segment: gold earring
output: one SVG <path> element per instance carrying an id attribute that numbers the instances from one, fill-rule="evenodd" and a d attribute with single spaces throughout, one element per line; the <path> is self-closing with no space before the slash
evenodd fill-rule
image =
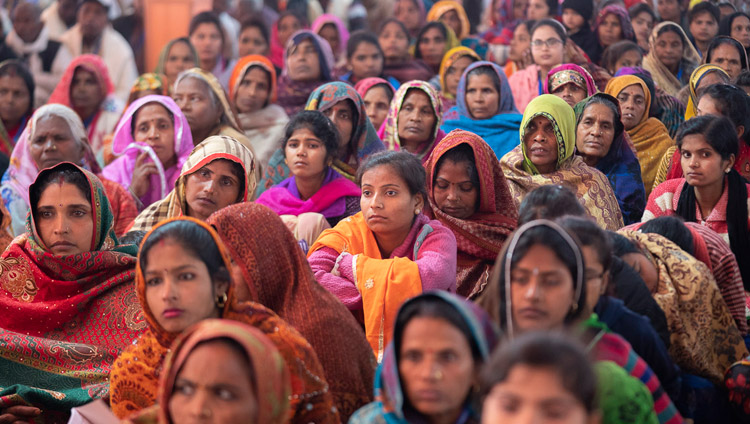
<path id="1" fill-rule="evenodd" d="M 415 215 L 419 215 L 421 212 L 421 208 L 420 210 L 419 208 L 415 210 Z"/>
<path id="2" fill-rule="evenodd" d="M 218 308 L 223 309 L 225 306 L 228 299 L 227 293 L 222 293 L 221 295 L 217 295 L 216 298 L 216 304 Z"/>

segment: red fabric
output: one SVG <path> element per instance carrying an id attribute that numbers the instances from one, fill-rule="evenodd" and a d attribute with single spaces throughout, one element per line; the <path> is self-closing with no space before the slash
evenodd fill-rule
<path id="1" fill-rule="evenodd" d="M 750 181 L 750 146 L 744 140 L 739 140 L 739 152 L 735 161 L 733 168 L 739 172 L 745 179 Z M 680 161 L 680 152 L 678 148 L 672 156 L 670 167 L 667 175 L 666 180 L 681 178 L 684 176 Z"/>
<path id="2" fill-rule="evenodd" d="M 52 93 L 48 102 L 62 104 L 72 108 L 72 104 L 70 96 L 73 79 L 75 72 L 78 68 L 82 68 L 94 74 L 102 90 L 102 98 L 105 98 L 114 92 L 114 87 L 109 76 L 109 73 L 105 63 L 99 56 L 91 54 L 85 54 L 77 57 L 69 64 L 59 82 Z"/>

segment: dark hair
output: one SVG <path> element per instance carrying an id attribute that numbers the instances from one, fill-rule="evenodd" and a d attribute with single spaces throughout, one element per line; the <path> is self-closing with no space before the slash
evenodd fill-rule
<path id="1" fill-rule="evenodd" d="M 621 40 L 607 47 L 603 52 L 601 58 L 601 63 L 604 68 L 614 74 L 616 71 L 614 67 L 617 61 L 626 53 L 632 51 L 637 51 L 643 59 L 643 52 L 637 44 L 629 40 Z"/>
<path id="2" fill-rule="evenodd" d="M 547 6 L 549 10 L 549 16 L 554 17 L 556 17 L 560 15 L 560 3 L 556 0 L 545 0 Z"/>
<path id="3" fill-rule="evenodd" d="M 688 41 L 682 31 L 679 30 L 679 25 L 675 24 L 673 25 L 666 25 L 662 27 L 657 31 L 656 38 L 668 32 L 672 32 L 678 35 L 681 41 L 682 45 L 683 52 L 688 43 Z"/>
<path id="4" fill-rule="evenodd" d="M 498 98 L 502 97 L 501 96 L 501 82 L 497 74 L 492 66 L 487 65 L 483 66 L 477 66 L 467 73 L 466 78 L 466 83 L 468 87 L 469 77 L 474 76 L 486 75 L 490 77 L 496 90 L 498 94 Z"/>
<path id="5" fill-rule="evenodd" d="M 740 42 L 728 36 L 718 36 L 713 38 L 708 47 L 705 58 L 705 63 L 711 63 L 713 59 L 712 56 L 715 49 L 722 45 L 730 45 L 734 47 L 738 51 L 740 59 L 741 68 L 744 70 L 748 70 L 747 55 L 745 49 Z"/>
<path id="6" fill-rule="evenodd" d="M 175 120 L 174 115 L 171 110 L 161 103 L 156 101 L 152 101 L 144 104 L 140 107 L 133 113 L 130 125 L 131 133 L 132 136 L 135 136 L 136 127 L 136 123 L 138 116 L 143 108 L 148 105 L 153 105 L 153 104 L 161 106 L 167 113 L 173 125 Z"/>
<path id="7" fill-rule="evenodd" d="M 628 13 L 631 20 L 632 21 L 639 15 L 643 13 L 647 13 L 651 16 L 653 21 L 656 21 L 656 15 L 653 10 L 652 7 L 645 3 L 639 2 L 636 3 L 628 9 Z"/>
<path id="8" fill-rule="evenodd" d="M 546 18 L 537 21 L 533 26 L 530 31 L 530 37 L 532 37 L 536 30 L 542 27 L 547 26 L 553 28 L 564 44 L 567 42 L 568 37 L 565 29 L 563 25 L 559 22 L 557 20 Z"/>
<path id="9" fill-rule="evenodd" d="M 503 345 L 494 352 L 480 374 L 480 395 L 484 399 L 495 386 L 505 381 L 513 369 L 518 365 L 524 365 L 536 368 L 551 369 L 558 375 L 565 390 L 574 396 L 584 407 L 589 414 L 596 410 L 597 386 L 597 379 L 591 362 L 582 346 L 575 342 L 573 338 L 558 333 L 548 332 L 532 332 L 520 336 Z"/>
<path id="10" fill-rule="evenodd" d="M 39 200 L 47 187 L 53 184 L 59 184 L 66 183 L 75 185 L 90 204 L 92 203 L 91 192 L 91 186 L 84 173 L 78 169 L 75 165 L 68 163 L 62 163 L 51 168 L 43 170 L 38 175 L 36 181 L 29 187 L 29 198 L 32 211 L 35 217 Z"/>
<path id="11" fill-rule="evenodd" d="M 411 195 L 420 194 L 425 202 L 427 202 L 426 181 L 425 171 L 419 159 L 415 156 L 407 152 L 383 151 L 372 155 L 358 168 L 356 182 L 361 187 L 363 175 L 368 171 L 379 166 L 387 165 L 400 176 L 399 177 L 405 181 Z"/>
<path id="12" fill-rule="evenodd" d="M 379 83 L 370 87 L 367 91 L 368 91 L 374 88 L 383 88 L 386 92 L 386 96 L 387 94 L 389 105 L 395 95 L 395 91 L 393 90 L 392 86 L 386 83 Z"/>
<path id="13" fill-rule="evenodd" d="M 704 96 L 708 95 L 712 99 L 722 115 L 727 117 L 733 124 L 735 128 L 741 126 L 745 129 L 742 138 L 746 143 L 750 143 L 750 108 L 749 99 L 746 93 L 741 89 L 735 86 L 727 84 L 715 84 L 707 87 L 699 93 L 698 100 Z"/>
<path id="14" fill-rule="evenodd" d="M 599 261 L 602 265 L 605 272 L 610 269 L 612 261 L 612 244 L 606 232 L 602 229 L 593 221 L 587 218 L 572 216 L 566 216 L 561 218 L 557 221 L 565 230 L 572 234 L 574 234 L 582 247 L 590 247 L 594 248 L 597 254 Z"/>
<path id="15" fill-rule="evenodd" d="M 571 190 L 561 185 L 542 185 L 529 192 L 520 205 L 519 210 L 518 226 L 537 219 L 554 219 L 565 215 L 582 216 L 587 215 L 585 210 Z"/>
<path id="16" fill-rule="evenodd" d="M 347 44 L 346 56 L 348 60 L 352 60 L 351 59 L 359 45 L 363 43 L 367 43 L 375 46 L 378 51 L 382 57 L 384 57 L 384 53 L 379 43 L 377 36 L 373 33 L 369 31 L 363 30 L 358 30 L 351 34 Z"/>
<path id="17" fill-rule="evenodd" d="M 380 26 L 377 33 L 378 37 L 380 36 L 380 35 L 388 25 L 394 23 L 398 25 L 407 38 L 410 38 L 409 32 L 405 25 L 402 22 L 395 18 L 387 18 Z"/>
<path id="18" fill-rule="evenodd" d="M 684 251 L 694 256 L 694 240 L 690 230 L 678 216 L 663 216 L 644 222 L 639 229 L 642 233 L 653 233 L 661 235 L 678 245 Z"/>
<path id="19" fill-rule="evenodd" d="M 469 177 L 470 181 L 475 188 L 479 189 L 480 183 L 479 177 L 473 150 L 469 144 L 463 143 L 449 150 L 440 157 L 435 166 L 434 171 L 434 175 L 435 177 L 432 182 L 434 186 L 438 174 L 443 164 L 447 159 L 454 163 L 464 165 Z M 479 202 L 479 198 L 477 198 L 477 202 Z"/>
<path id="20" fill-rule="evenodd" d="M 737 260 L 746 290 L 750 289 L 750 262 L 744 259 L 750 258 L 750 233 L 748 229 L 748 209 L 747 205 L 748 193 L 744 178 L 733 167 L 727 175 L 728 187 L 728 200 L 726 210 L 726 219 L 730 246 Z M 684 136 L 701 134 L 709 145 L 725 160 L 731 155 L 738 156 L 739 145 L 734 126 L 729 119 L 724 117 L 708 116 L 694 117 L 682 124 L 676 138 L 677 146 L 681 149 Z M 675 213 L 691 223 L 696 221 L 696 199 L 694 187 L 686 184 L 679 198 Z"/>
<path id="21" fill-rule="evenodd" d="M 750 70 L 745 69 L 747 70 L 744 70 L 738 75 L 734 81 L 734 84 L 739 87 L 750 87 Z"/>
<path id="22" fill-rule="evenodd" d="M 531 19 L 523 21 L 522 21 L 517 25 L 521 26 L 521 25 L 525 27 L 530 34 L 531 32 L 531 31 L 537 22 L 537 20 Z"/>
<path id="23" fill-rule="evenodd" d="M 240 34 L 245 30 L 249 28 L 257 28 L 266 42 L 266 44 L 270 46 L 270 32 L 267 26 L 263 20 L 257 17 L 251 17 L 244 20 L 241 24 Z"/>
<path id="24" fill-rule="evenodd" d="M 148 232 L 144 231 L 133 230 L 135 231 L 130 231 L 126 233 L 122 236 L 119 239 L 120 244 L 124 245 L 128 245 L 128 244 L 132 245 L 139 246 L 145 237 Z"/>
<path id="25" fill-rule="evenodd" d="M 194 16 L 190 21 L 188 33 L 190 37 L 197 29 L 200 25 L 205 24 L 210 24 L 214 25 L 217 29 L 219 33 L 221 38 L 222 46 L 226 44 L 225 35 L 221 23 L 217 14 L 211 11 L 204 11 Z"/>
<path id="26" fill-rule="evenodd" d="M 613 255 L 620 258 L 625 255 L 633 253 L 642 254 L 644 253 L 635 245 L 635 243 L 626 237 L 616 232 L 611 231 L 607 231 L 607 234 L 610 239 L 612 246 Z"/>
<path id="27" fill-rule="evenodd" d="M 426 32 L 433 28 L 438 29 L 447 41 L 448 36 L 448 32 L 446 24 L 441 21 L 433 21 L 429 22 L 421 28 L 416 37 L 416 47 L 414 51 L 414 58 L 421 59 L 422 57 L 420 46 L 422 42 L 422 39 Z"/>
<path id="28" fill-rule="evenodd" d="M 30 117 L 34 109 L 35 91 L 35 85 L 34 78 L 26 64 L 19 60 L 15 59 L 11 59 L 5 61 L 0 64 L 0 77 L 8 76 L 12 77 L 17 76 L 23 80 L 29 94 L 29 105 L 24 114 Z"/>
<path id="29" fill-rule="evenodd" d="M 735 19 L 739 17 L 743 16 L 750 19 L 750 15 L 744 12 L 738 11 L 724 17 L 721 21 L 719 25 L 719 31 L 718 35 L 722 35 L 731 36 L 732 25 Z"/>
<path id="30" fill-rule="evenodd" d="M 718 24 L 720 20 L 720 11 L 718 7 L 712 3 L 707 1 L 699 2 L 688 11 L 688 22 L 691 23 L 701 14 L 706 13 L 710 14 L 714 19 L 714 21 Z"/>
<path id="31" fill-rule="evenodd" d="M 340 136 L 336 126 L 322 113 L 316 110 L 306 110 L 298 113 L 292 117 L 286 126 L 281 150 L 285 150 L 289 138 L 293 135 L 296 130 L 304 128 L 309 129 L 318 138 L 322 141 L 326 151 L 326 160 L 334 157 L 338 154 Z"/>

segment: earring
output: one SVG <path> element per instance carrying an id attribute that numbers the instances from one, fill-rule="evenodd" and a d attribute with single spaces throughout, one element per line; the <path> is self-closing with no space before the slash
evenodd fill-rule
<path id="1" fill-rule="evenodd" d="M 726 175 L 727 174 L 731 171 L 731 166 L 729 169 L 728 167 L 725 171 Z"/>
<path id="2" fill-rule="evenodd" d="M 221 295 L 217 295 L 216 298 L 216 303 L 217 307 L 221 309 L 225 307 L 228 297 L 226 293 L 222 293 Z"/>
<path id="3" fill-rule="evenodd" d="M 576 301 L 575 303 L 573 303 L 571 310 L 571 312 L 576 312 L 578 308 L 578 305 Z"/>

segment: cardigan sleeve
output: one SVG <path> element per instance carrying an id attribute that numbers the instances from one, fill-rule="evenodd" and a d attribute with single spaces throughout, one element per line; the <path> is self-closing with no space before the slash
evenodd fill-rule
<path id="1" fill-rule="evenodd" d="M 309 263 L 318 282 L 325 288 L 334 295 L 350 310 L 359 310 L 363 309 L 361 296 L 354 282 L 352 263 L 352 256 L 348 254 L 340 255 L 335 249 L 328 247 L 324 247 L 312 253 L 308 259 Z"/>

